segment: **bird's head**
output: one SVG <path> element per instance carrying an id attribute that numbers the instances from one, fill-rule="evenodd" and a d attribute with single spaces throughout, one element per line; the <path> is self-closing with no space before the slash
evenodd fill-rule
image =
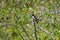
<path id="1" fill-rule="evenodd" d="M 34 14 L 31 15 L 34 16 Z"/>

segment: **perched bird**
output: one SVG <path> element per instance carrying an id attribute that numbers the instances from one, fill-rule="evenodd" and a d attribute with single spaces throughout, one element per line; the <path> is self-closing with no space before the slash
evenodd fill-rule
<path id="1" fill-rule="evenodd" d="M 32 15 L 32 18 L 37 24 L 39 20 L 33 13 Z"/>

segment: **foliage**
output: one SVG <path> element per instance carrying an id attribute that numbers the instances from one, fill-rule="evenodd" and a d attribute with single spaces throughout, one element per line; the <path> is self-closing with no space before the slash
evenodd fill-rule
<path id="1" fill-rule="evenodd" d="M 0 40 L 53 40 L 60 40 L 60 36 L 59 38 L 60 34 L 60 0 L 0 0 Z M 31 15 L 33 14 L 34 12 L 34 14 L 39 20 L 39 22 L 34 24 L 36 25 L 34 26 L 35 25 L 31 22 L 33 21 L 31 17 Z M 36 27 L 36 31 L 35 31 L 34 27 Z M 37 39 L 36 39 L 36 35 L 38 35 L 37 36 Z M 35 33 L 37 34 L 35 35 Z"/>

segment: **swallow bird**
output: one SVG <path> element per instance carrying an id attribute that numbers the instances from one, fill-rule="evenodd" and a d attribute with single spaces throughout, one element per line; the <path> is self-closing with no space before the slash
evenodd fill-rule
<path id="1" fill-rule="evenodd" d="M 32 18 L 35 22 L 36 21 L 37 24 L 39 20 L 34 14 L 33 15 L 32 13 Z"/>

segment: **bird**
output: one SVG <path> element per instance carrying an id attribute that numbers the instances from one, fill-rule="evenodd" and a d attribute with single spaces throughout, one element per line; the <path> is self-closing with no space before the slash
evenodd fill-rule
<path id="1" fill-rule="evenodd" d="M 32 15 L 32 18 L 37 24 L 39 20 L 33 13 Z"/>

